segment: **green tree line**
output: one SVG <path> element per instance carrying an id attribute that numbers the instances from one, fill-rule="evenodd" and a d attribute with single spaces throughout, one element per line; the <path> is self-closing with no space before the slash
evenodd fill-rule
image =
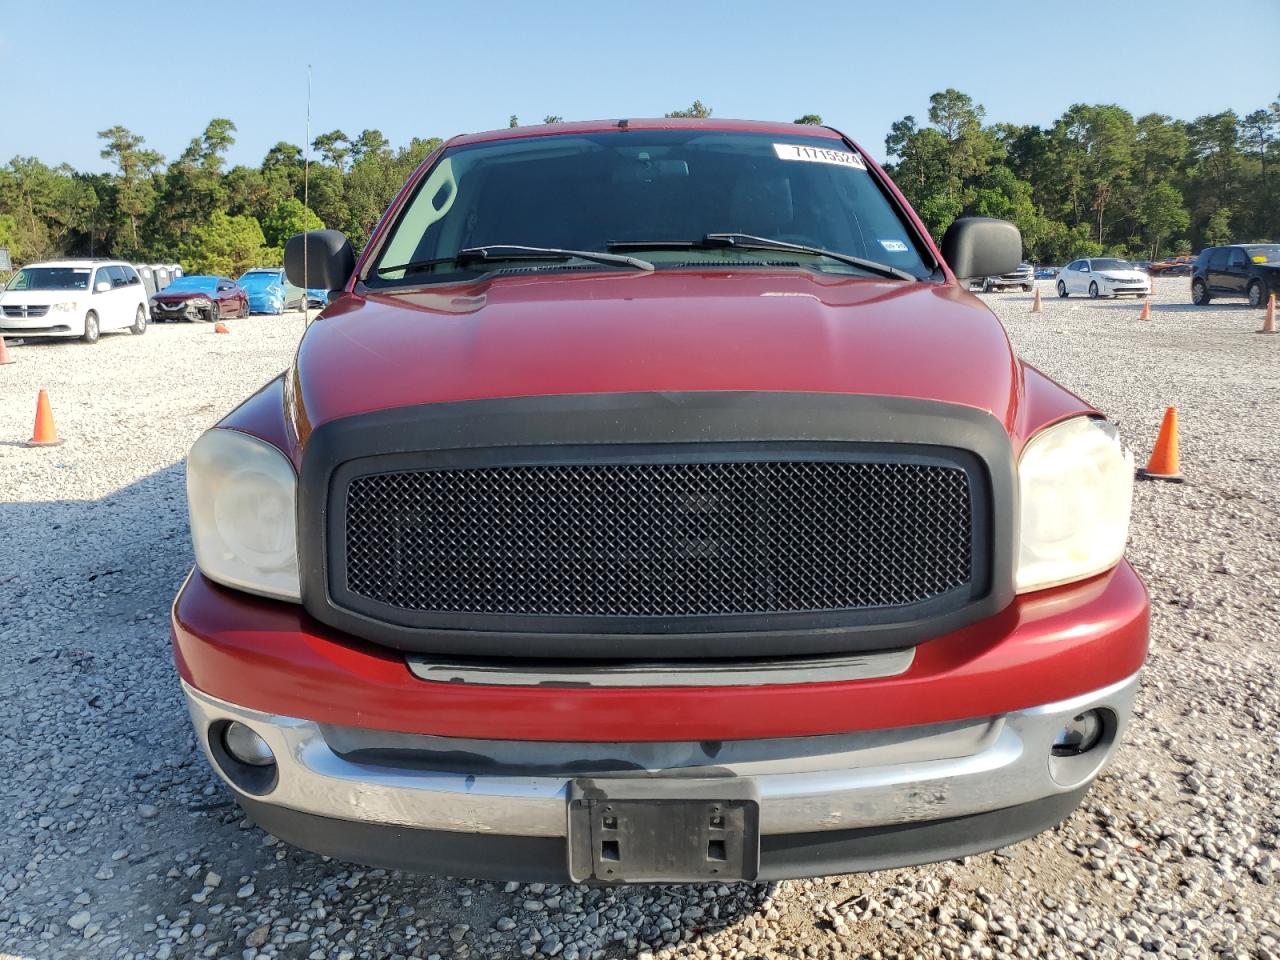
<path id="1" fill-rule="evenodd" d="M 270 148 L 259 166 L 227 165 L 226 156 L 235 141 L 236 126 L 228 119 L 216 118 L 170 163 L 146 146 L 144 138 L 119 125 L 100 132 L 101 156 L 114 167 L 110 173 L 85 173 L 64 165 L 52 168 L 34 157 L 16 157 L 0 170 L 0 246 L 7 246 L 15 264 L 61 255 L 108 255 L 139 261 L 180 262 L 190 271 L 234 275 L 252 266 L 281 264 L 284 241 L 300 230 L 328 226 L 343 230 L 357 246 L 362 245 L 401 184 L 441 140 L 415 138 L 406 146 L 394 149 L 379 130 L 365 130 L 352 138 L 339 129 L 322 134 L 313 140 L 314 157 L 304 182 L 304 150 L 283 140 Z"/>
<path id="2" fill-rule="evenodd" d="M 1230 110 L 1185 121 L 1157 113 L 1136 117 L 1119 106 L 1076 104 L 1048 127 L 987 122 L 984 108 L 956 89 L 933 94 L 924 123 L 909 115 L 894 124 L 885 142 L 889 171 L 935 236 L 963 214 L 1009 218 L 1021 228 L 1029 259 L 1059 263 L 1078 256 L 1109 254 L 1148 259 L 1216 243 L 1280 238 L 1280 98 L 1242 117 Z M 180 261 L 191 271 L 233 274 L 254 265 L 279 264 L 285 239 L 303 229 L 327 226 L 343 230 L 359 249 L 408 174 L 442 141 L 419 137 L 396 148 L 375 128 L 351 137 L 339 129 L 320 134 L 311 144 L 314 156 L 304 185 L 304 150 L 294 143 L 277 142 L 257 167 L 227 164 L 237 127 L 228 119 L 215 117 L 178 157 L 167 162 L 137 134 L 119 125 L 97 133 L 111 172 L 89 173 L 19 155 L 0 170 L 0 241 L 17 264 L 58 255 L 108 255 L 141 261 Z M 697 99 L 670 117 L 709 117 L 713 111 Z M 795 123 L 821 125 L 822 117 L 805 113 Z"/>
<path id="3" fill-rule="evenodd" d="M 966 214 L 1008 218 L 1021 228 L 1027 257 L 1037 262 L 1060 263 L 1078 257 L 1106 254 L 1148 260 L 1223 243 L 1280 238 L 1280 98 L 1242 117 L 1230 110 L 1185 121 L 1154 113 L 1136 117 L 1117 105 L 1073 105 L 1049 127 L 986 122 L 985 109 L 959 90 L 950 89 L 931 95 L 925 124 L 910 115 L 893 124 L 885 142 L 889 171 L 933 234 L 940 235 L 953 220 Z"/>

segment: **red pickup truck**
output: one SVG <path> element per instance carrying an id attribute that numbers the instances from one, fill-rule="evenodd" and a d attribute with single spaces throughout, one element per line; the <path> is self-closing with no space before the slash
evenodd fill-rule
<path id="1" fill-rule="evenodd" d="M 849 139 L 832 129 L 737 121 L 623 120 L 512 129 L 450 139 L 411 176 L 360 255 L 334 230 L 293 237 L 285 254 L 292 282 L 333 291 L 330 305 L 302 338 L 293 364 L 195 442 L 187 466 L 195 567 L 172 607 L 175 656 L 201 747 L 252 819 L 287 842 L 342 859 L 450 875 L 548 881 L 721 881 L 845 873 L 959 857 L 1029 837 L 1067 817 L 1117 749 L 1149 644 L 1147 592 L 1125 559 L 1133 460 L 1099 412 L 1016 357 L 998 320 L 960 281 L 1010 272 L 1022 256 L 1017 228 L 998 220 L 960 219 L 937 247 L 887 175 Z"/>

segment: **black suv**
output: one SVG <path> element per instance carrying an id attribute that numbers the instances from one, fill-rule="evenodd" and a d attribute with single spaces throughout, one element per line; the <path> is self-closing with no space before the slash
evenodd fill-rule
<path id="1" fill-rule="evenodd" d="M 1251 307 L 1265 307 L 1270 293 L 1280 290 L 1280 244 L 1256 243 L 1206 248 L 1199 255 L 1193 266 L 1191 285 L 1192 302 L 1197 305 L 1207 304 L 1213 297 L 1246 297 Z"/>

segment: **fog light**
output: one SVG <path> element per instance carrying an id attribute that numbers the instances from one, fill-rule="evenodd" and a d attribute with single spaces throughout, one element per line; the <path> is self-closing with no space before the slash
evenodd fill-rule
<path id="1" fill-rule="evenodd" d="M 252 766 L 263 767 L 274 764 L 274 756 L 269 746 L 262 737 L 246 725 L 235 720 L 227 725 L 223 735 L 224 745 L 228 753 L 238 761 Z"/>
<path id="2" fill-rule="evenodd" d="M 1098 710 L 1089 710 L 1072 718 L 1056 735 L 1052 748 L 1052 755 L 1059 757 L 1075 756 L 1087 752 L 1099 743 L 1104 732 L 1104 724 L 1102 716 Z"/>

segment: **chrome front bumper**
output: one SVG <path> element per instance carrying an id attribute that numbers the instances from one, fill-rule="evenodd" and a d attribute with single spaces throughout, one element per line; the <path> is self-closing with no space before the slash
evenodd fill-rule
<path id="1" fill-rule="evenodd" d="M 765 837 L 943 820 L 995 811 L 1082 791 L 1111 759 L 1127 723 L 1138 682 L 1137 674 L 1110 687 L 1063 701 L 972 721 L 834 737 L 833 748 L 789 757 L 776 741 L 734 742 L 739 751 L 704 764 L 695 760 L 671 766 L 669 745 L 615 745 L 661 758 L 657 768 L 627 770 L 627 778 L 641 777 L 678 799 L 695 786 L 726 777 L 749 778 L 759 798 L 760 831 Z M 213 767 L 239 795 L 253 803 L 341 821 L 458 833 L 548 838 L 566 837 L 569 790 L 575 777 L 612 777 L 575 767 L 573 774 L 523 775 L 431 769 L 430 762 L 394 766 L 341 756 L 330 742 L 399 737 L 395 734 L 325 728 L 311 721 L 257 712 L 208 696 L 183 683 L 196 733 Z M 223 724 L 233 720 L 245 723 L 265 739 L 278 761 L 277 775 L 266 790 L 248 792 L 238 787 L 209 745 Z M 1091 708 L 1102 708 L 1112 718 L 1101 744 L 1077 758 L 1052 758 L 1050 746 L 1068 719 Z M 454 741 L 459 754 L 486 743 L 519 753 L 520 742 Z M 430 756 L 448 755 L 449 739 L 432 737 Z M 416 738 L 404 735 L 401 745 L 411 750 Z"/>

